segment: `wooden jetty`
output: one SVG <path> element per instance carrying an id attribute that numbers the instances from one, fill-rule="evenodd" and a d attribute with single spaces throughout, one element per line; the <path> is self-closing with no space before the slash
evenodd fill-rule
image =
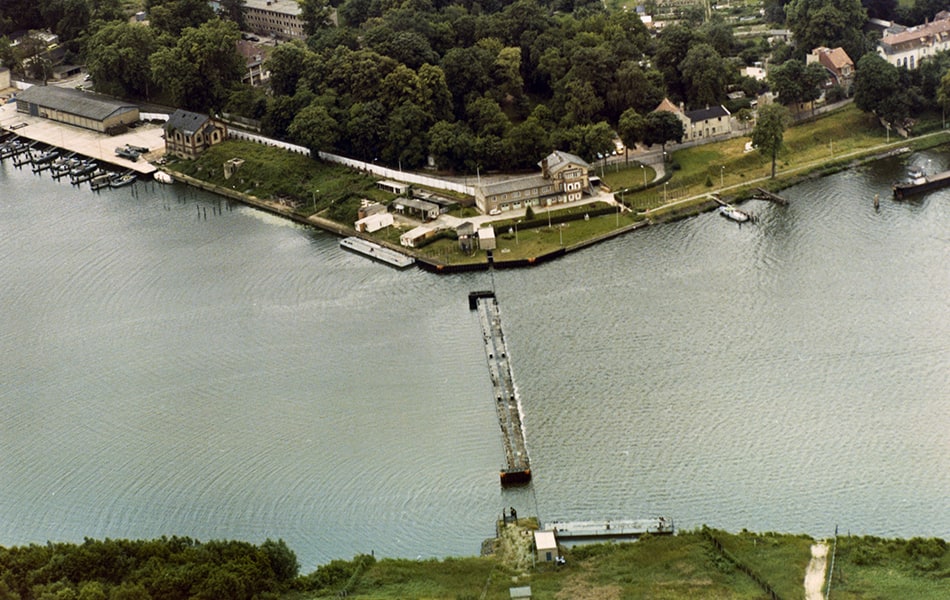
<path id="1" fill-rule="evenodd" d="M 547 531 L 553 531 L 559 543 L 571 544 L 592 543 L 614 540 L 632 540 L 648 533 L 652 535 L 672 535 L 674 531 L 674 524 L 672 519 L 662 517 L 630 520 L 576 521 L 565 522 L 557 521 L 545 523 L 543 529 Z"/>
<path id="2" fill-rule="evenodd" d="M 756 187 L 754 197 L 757 199 L 767 200 L 783 206 L 788 206 L 788 200 L 780 196 L 761 187 Z"/>
<path id="3" fill-rule="evenodd" d="M 502 331 L 499 307 L 493 291 L 474 291 L 469 294 L 469 309 L 478 311 L 495 401 L 496 412 L 502 432 L 507 465 L 500 473 L 501 486 L 506 486 L 530 483 L 531 471 L 522 424 L 520 403 L 515 390 L 509 362 L 509 356 Z"/>

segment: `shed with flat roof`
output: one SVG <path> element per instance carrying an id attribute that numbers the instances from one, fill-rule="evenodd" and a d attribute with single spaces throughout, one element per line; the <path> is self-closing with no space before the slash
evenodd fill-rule
<path id="1" fill-rule="evenodd" d="M 554 562 L 558 555 L 558 551 L 556 537 L 554 531 L 542 530 L 534 532 L 536 555 L 538 562 Z"/>

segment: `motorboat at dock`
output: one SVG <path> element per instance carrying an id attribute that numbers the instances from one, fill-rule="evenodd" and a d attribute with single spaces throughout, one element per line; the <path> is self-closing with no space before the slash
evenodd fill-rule
<path id="1" fill-rule="evenodd" d="M 724 204 L 719 207 L 719 214 L 724 217 L 739 223 L 747 222 L 751 220 L 751 215 L 728 204 Z"/>
<path id="2" fill-rule="evenodd" d="M 109 185 L 114 188 L 121 187 L 132 184 L 137 180 L 137 176 L 135 172 L 130 170 L 122 174 L 116 174 L 111 176 L 109 180 Z"/>

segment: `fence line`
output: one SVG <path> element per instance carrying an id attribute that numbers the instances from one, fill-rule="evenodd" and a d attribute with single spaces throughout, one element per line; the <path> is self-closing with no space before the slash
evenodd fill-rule
<path id="1" fill-rule="evenodd" d="M 758 584 L 761 589 L 766 593 L 771 600 L 783 600 L 770 584 L 754 570 L 741 561 L 730 552 L 724 548 L 723 544 L 708 529 L 704 527 L 702 533 L 728 562 L 732 563 L 738 569 L 747 575 Z"/>
<path id="2" fill-rule="evenodd" d="M 389 168 L 379 165 L 320 151 L 317 155 L 320 159 L 370 173 L 376 176 L 397 181 L 474 196 L 475 191 L 473 186 Z M 279 148 L 307 156 L 312 156 L 312 152 L 306 147 L 278 140 L 246 131 L 230 128 L 227 135 L 231 138 L 249 141 Z"/>

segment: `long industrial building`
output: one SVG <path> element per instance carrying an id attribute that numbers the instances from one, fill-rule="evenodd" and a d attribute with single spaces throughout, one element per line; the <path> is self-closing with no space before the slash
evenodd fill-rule
<path id="1" fill-rule="evenodd" d="M 140 120 L 139 107 L 133 104 L 120 102 L 75 89 L 37 85 L 22 91 L 16 96 L 17 111 L 33 116 L 40 117 L 108 134 L 116 134 L 124 132 L 130 124 Z"/>

